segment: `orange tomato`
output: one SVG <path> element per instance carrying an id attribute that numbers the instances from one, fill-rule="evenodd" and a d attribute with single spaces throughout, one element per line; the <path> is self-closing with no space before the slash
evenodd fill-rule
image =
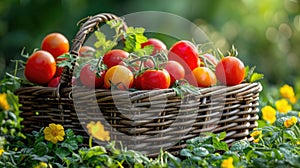
<path id="1" fill-rule="evenodd" d="M 195 78 L 197 82 L 198 87 L 208 87 L 216 84 L 217 83 L 217 79 L 215 74 L 212 70 L 207 67 L 198 67 L 196 68 L 192 71 Z"/>
<path id="2" fill-rule="evenodd" d="M 117 65 L 108 69 L 105 75 L 104 80 L 104 87 L 106 88 L 117 87 L 118 89 L 125 90 L 131 88 L 134 80 L 134 76 L 132 72 L 126 67 L 122 65 Z"/>
<path id="3" fill-rule="evenodd" d="M 68 53 L 69 49 L 69 44 L 68 40 L 63 34 L 57 33 L 51 33 L 44 37 L 44 38 L 41 45 L 42 50 L 48 51 L 48 52 L 52 54 L 55 59 L 59 56 L 63 54 Z"/>

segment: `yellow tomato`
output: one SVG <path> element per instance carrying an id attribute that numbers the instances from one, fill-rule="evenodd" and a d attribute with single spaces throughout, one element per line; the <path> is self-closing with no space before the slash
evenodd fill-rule
<path id="1" fill-rule="evenodd" d="M 110 88 L 114 87 L 119 89 L 124 90 L 131 88 L 132 84 L 133 84 L 134 76 L 132 72 L 126 67 L 121 65 L 117 65 L 108 69 L 105 75 L 104 82 L 105 89 L 106 88 Z"/>
<path id="2" fill-rule="evenodd" d="M 216 84 L 217 82 L 216 76 L 214 72 L 210 69 L 206 67 L 198 67 L 193 70 L 193 74 L 196 80 L 199 87 L 208 87 Z"/>

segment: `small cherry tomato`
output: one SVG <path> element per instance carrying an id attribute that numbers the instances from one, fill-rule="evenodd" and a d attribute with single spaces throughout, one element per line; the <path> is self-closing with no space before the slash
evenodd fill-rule
<path id="1" fill-rule="evenodd" d="M 175 82 L 176 80 L 180 80 L 184 79 L 185 75 L 185 71 L 182 65 L 176 61 L 168 61 L 165 66 L 164 69 L 167 70 L 170 75 L 171 79 L 170 84 L 171 87 Z"/>
<path id="2" fill-rule="evenodd" d="M 162 70 L 158 70 L 148 69 L 142 74 L 141 79 L 141 86 L 143 90 L 163 89 L 166 89 L 170 87 L 170 81 L 171 81 L 169 73 L 164 69 Z"/>
<path id="3" fill-rule="evenodd" d="M 105 75 L 104 82 L 104 83 L 105 88 L 111 88 L 112 86 L 117 88 L 121 90 L 126 90 L 132 87 L 134 79 L 134 76 L 132 72 L 126 67 L 122 65 L 117 65 L 108 69 Z"/>
<path id="4" fill-rule="evenodd" d="M 104 83 L 105 70 L 97 74 L 96 69 L 93 70 L 90 64 L 85 64 L 87 65 L 83 66 L 80 72 L 80 83 L 89 88 L 102 88 Z"/>
<path id="5" fill-rule="evenodd" d="M 46 84 L 54 77 L 56 70 L 56 63 L 54 58 L 49 52 L 41 50 L 39 50 L 31 55 L 28 59 L 26 63 L 25 69 L 24 74 L 25 72 L 25 77 L 31 82 L 42 85 Z"/>
<path id="6" fill-rule="evenodd" d="M 41 45 L 42 50 L 43 50 L 47 51 L 51 53 L 55 59 L 59 56 L 63 54 L 68 53 L 69 49 L 69 44 L 68 40 L 65 36 L 60 33 L 53 33 L 49 34 L 45 37 L 44 38 Z"/>
<path id="7" fill-rule="evenodd" d="M 216 84 L 217 82 L 216 76 L 214 72 L 210 69 L 207 67 L 198 67 L 193 70 L 193 74 L 197 82 L 197 86 L 200 87 L 208 87 Z"/>
<path id="8" fill-rule="evenodd" d="M 117 65 L 122 64 L 123 60 L 123 59 L 127 59 L 129 54 L 128 52 L 118 49 L 114 49 L 109 51 L 105 54 L 104 53 L 103 59 L 103 63 L 108 67 L 106 68 L 110 68 Z"/>
<path id="9" fill-rule="evenodd" d="M 179 62 L 184 68 L 186 73 L 190 73 L 195 68 L 200 66 L 200 60 L 198 57 L 198 53 L 197 49 L 194 44 L 188 41 L 184 40 L 183 40 L 175 43 L 170 49 L 168 55 L 169 60 L 173 60 Z"/>
<path id="10" fill-rule="evenodd" d="M 220 62 L 217 64 L 215 73 L 217 78 L 222 84 L 230 86 L 239 84 L 244 80 L 245 72 L 245 68 L 243 62 L 236 57 L 231 56 L 227 56 L 227 57 L 222 58 Z"/>
<path id="11" fill-rule="evenodd" d="M 93 47 L 87 46 L 82 46 L 79 51 L 79 56 L 82 57 L 93 57 L 96 51 Z"/>
<path id="12" fill-rule="evenodd" d="M 166 45 L 160 40 L 158 39 L 153 38 L 149 38 L 147 42 L 141 44 L 141 48 L 144 48 L 146 46 L 153 46 L 153 50 L 151 55 L 154 55 L 162 51 L 166 51 L 167 49 Z"/>

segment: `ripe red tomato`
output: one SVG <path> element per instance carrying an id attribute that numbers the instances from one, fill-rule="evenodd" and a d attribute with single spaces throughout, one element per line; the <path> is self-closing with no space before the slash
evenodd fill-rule
<path id="1" fill-rule="evenodd" d="M 118 49 L 114 49 L 109 51 L 103 56 L 103 62 L 106 66 L 107 64 L 107 68 L 110 68 L 117 65 L 122 64 L 123 60 L 123 59 L 127 59 L 129 54 L 129 53 L 123 50 Z"/>
<path id="2" fill-rule="evenodd" d="M 48 84 L 48 87 L 58 87 L 60 80 L 60 75 L 59 77 L 55 77 L 50 80 Z"/>
<path id="3" fill-rule="evenodd" d="M 56 63 L 54 58 L 49 52 L 41 50 L 39 50 L 31 55 L 28 59 L 26 65 L 24 73 L 25 73 L 25 77 L 31 82 L 42 85 L 46 84 L 54 77 L 56 70 Z"/>
<path id="4" fill-rule="evenodd" d="M 58 65 L 56 68 L 56 72 L 54 76 L 54 77 L 58 77 L 61 76 L 62 72 L 64 68 L 65 67 L 58 67 Z"/>
<path id="5" fill-rule="evenodd" d="M 113 85 L 119 89 L 121 90 L 125 90 L 131 88 L 133 84 L 134 78 L 134 76 L 132 72 L 126 67 L 122 65 L 117 65 L 108 69 L 105 75 L 104 82 L 105 89 L 106 88 L 111 88 L 112 84 Z"/>
<path id="6" fill-rule="evenodd" d="M 244 80 L 245 72 L 245 68 L 243 62 L 237 58 L 232 56 L 229 56 L 225 57 L 217 64 L 215 73 L 218 80 L 223 84 L 230 86 L 239 84 Z"/>
<path id="7" fill-rule="evenodd" d="M 215 74 L 212 70 L 207 67 L 198 67 L 193 70 L 193 74 L 197 82 L 198 87 L 208 87 L 216 84 L 217 83 L 217 79 Z"/>
<path id="8" fill-rule="evenodd" d="M 87 46 L 82 46 L 79 51 L 79 56 L 82 57 L 93 57 L 96 51 L 93 47 Z"/>
<path id="9" fill-rule="evenodd" d="M 41 45 L 42 50 L 43 50 L 47 51 L 51 53 L 55 59 L 59 56 L 63 54 L 68 53 L 69 49 L 69 43 L 67 38 L 63 35 L 59 33 L 53 33 L 49 34 L 45 37 L 44 38 Z"/>
<path id="10" fill-rule="evenodd" d="M 80 80 L 83 85 L 89 88 L 102 88 L 104 83 L 104 81 L 105 71 L 103 71 L 98 74 L 96 74 L 96 70 L 92 70 L 91 65 L 89 64 L 87 64 L 81 69 L 80 74 Z"/>
<path id="11" fill-rule="evenodd" d="M 162 51 L 166 51 L 167 49 L 166 45 L 160 40 L 158 39 L 153 38 L 149 38 L 147 42 L 141 44 L 141 48 L 144 48 L 146 46 L 153 46 L 153 50 L 151 55 L 154 55 Z"/>
<path id="12" fill-rule="evenodd" d="M 179 80 L 184 79 L 185 75 L 185 71 L 182 65 L 179 63 L 175 61 L 168 61 L 166 64 L 164 69 L 167 70 L 170 75 L 171 79 L 170 84 L 171 87 L 175 82 L 177 80 Z"/>
<path id="13" fill-rule="evenodd" d="M 142 89 L 141 84 L 141 79 L 142 75 L 141 74 L 139 75 L 138 76 L 134 78 L 133 87 L 136 89 L 140 89 L 138 90 Z"/>
<path id="14" fill-rule="evenodd" d="M 198 57 L 198 52 L 196 47 L 195 46 L 195 45 L 188 41 L 184 40 L 183 40 L 175 43 L 170 49 L 168 56 L 169 60 L 173 60 L 179 62 L 184 68 L 186 73 L 190 73 L 195 68 L 200 66 L 200 61 Z"/>
<path id="15" fill-rule="evenodd" d="M 161 70 L 148 69 L 142 74 L 141 79 L 141 86 L 143 90 L 163 89 L 166 89 L 170 87 L 170 76 L 168 72 L 165 69 Z"/>

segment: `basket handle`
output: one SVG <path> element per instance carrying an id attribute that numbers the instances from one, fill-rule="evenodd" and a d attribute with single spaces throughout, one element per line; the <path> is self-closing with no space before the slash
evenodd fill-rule
<path id="1" fill-rule="evenodd" d="M 100 24 L 102 23 L 106 23 L 107 21 L 121 19 L 121 18 L 109 13 L 103 13 L 91 17 L 85 22 L 82 25 L 76 35 L 73 41 L 73 43 L 71 47 L 70 53 L 74 59 L 74 60 L 71 64 L 71 68 L 67 67 L 68 66 L 64 67 L 60 80 L 60 83 L 58 87 L 58 91 L 60 92 L 62 88 L 67 88 L 72 86 L 72 77 L 75 66 L 76 61 L 77 57 L 78 59 L 79 51 L 85 41 L 86 37 L 89 33 L 93 32 L 96 27 Z M 122 29 L 126 30 L 126 25 L 124 21 L 123 22 Z"/>

